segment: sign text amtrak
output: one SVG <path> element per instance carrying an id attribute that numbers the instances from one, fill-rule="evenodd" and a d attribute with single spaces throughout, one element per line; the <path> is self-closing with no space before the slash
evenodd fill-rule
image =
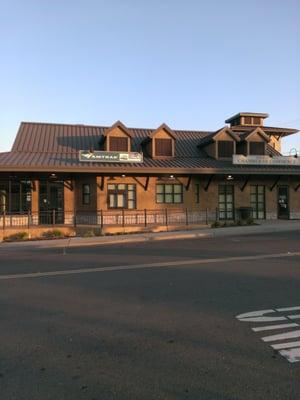
<path id="1" fill-rule="evenodd" d="M 136 152 L 120 152 L 98 151 L 89 151 L 81 150 L 79 153 L 79 161 L 84 162 L 104 162 L 127 163 L 143 163 L 143 154 Z"/>

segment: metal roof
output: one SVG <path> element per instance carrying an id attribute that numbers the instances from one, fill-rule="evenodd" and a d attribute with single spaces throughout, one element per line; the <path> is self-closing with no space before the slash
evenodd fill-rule
<path id="1" fill-rule="evenodd" d="M 79 162 L 79 150 L 99 149 L 101 139 L 108 127 L 102 127 L 82 125 L 75 125 L 40 123 L 32 123 L 22 122 L 20 127 L 11 152 L 0 153 L 0 171 L 6 171 L 10 172 L 21 171 L 69 172 L 116 173 L 132 172 L 137 174 L 150 173 L 165 173 L 172 172 L 185 174 L 216 173 L 263 173 L 267 174 L 274 173 L 300 173 L 300 168 L 288 166 L 249 166 L 233 165 L 230 160 L 217 160 L 208 156 L 204 150 L 198 146 L 202 139 L 212 134 L 212 132 L 204 131 L 195 131 L 173 130 L 173 134 L 176 138 L 175 157 L 166 159 L 156 159 L 144 155 L 143 163 L 122 164 L 112 163 Z M 142 152 L 142 142 L 153 133 L 156 129 L 147 129 L 127 128 L 132 136 L 132 151 Z M 278 155 L 278 152 L 268 145 L 267 150 L 268 154 Z"/>

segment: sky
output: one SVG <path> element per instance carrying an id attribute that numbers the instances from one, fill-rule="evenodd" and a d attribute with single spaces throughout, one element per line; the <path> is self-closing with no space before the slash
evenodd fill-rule
<path id="1" fill-rule="evenodd" d="M 174 129 L 215 130 L 223 127 L 225 119 L 241 111 L 264 112 L 271 114 L 265 125 L 300 128 L 300 0 L 292 0 L 133 0 L 0 0 L 0 151 L 9 151 L 21 121 L 68 123 L 110 126 L 118 119 L 129 127 L 155 128 L 164 122 Z M 286 138 L 282 150 L 287 153 L 292 148 L 300 149 L 300 133 Z"/>

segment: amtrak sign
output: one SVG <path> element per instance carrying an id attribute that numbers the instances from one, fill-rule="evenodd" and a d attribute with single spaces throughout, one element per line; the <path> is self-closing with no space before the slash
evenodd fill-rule
<path id="1" fill-rule="evenodd" d="M 91 151 L 81 150 L 79 153 L 79 162 L 101 162 L 124 163 L 143 163 L 143 154 L 136 152 L 120 152 L 98 151 Z"/>
<path id="2" fill-rule="evenodd" d="M 255 165 L 278 166 L 300 166 L 300 158 L 298 158 L 294 156 L 273 156 L 273 157 L 265 155 L 260 155 L 262 156 L 256 155 L 245 156 L 243 155 L 233 155 L 233 164 L 238 165 Z"/>

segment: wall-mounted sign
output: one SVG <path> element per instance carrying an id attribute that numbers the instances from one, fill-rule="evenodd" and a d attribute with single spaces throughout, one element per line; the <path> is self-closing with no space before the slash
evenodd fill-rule
<path id="1" fill-rule="evenodd" d="M 143 163 L 143 154 L 136 152 L 120 152 L 98 151 L 92 151 L 80 150 L 79 155 L 79 161 L 84 162 L 103 162 L 126 163 Z"/>
<path id="2" fill-rule="evenodd" d="M 288 166 L 300 166 L 300 158 L 299 158 L 292 156 L 275 156 L 271 157 L 267 155 L 261 155 L 263 156 L 255 155 L 246 156 L 242 155 L 233 155 L 233 164 L 240 165 L 253 165 Z"/>

